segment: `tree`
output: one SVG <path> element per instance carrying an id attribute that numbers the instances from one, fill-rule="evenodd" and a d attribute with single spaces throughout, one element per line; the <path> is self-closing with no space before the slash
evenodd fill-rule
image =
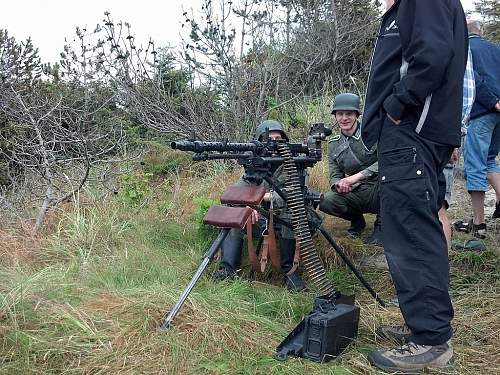
<path id="1" fill-rule="evenodd" d="M 121 157 L 121 148 L 125 146 L 125 135 L 121 121 L 115 120 L 119 111 L 116 105 L 115 92 L 98 79 L 94 68 L 90 63 L 89 52 L 86 46 L 82 44 L 75 49 L 67 48 L 68 55 L 63 57 L 57 80 L 40 80 L 29 70 L 34 67 L 23 63 L 20 68 L 10 63 L 9 78 L 0 82 L 0 113 L 7 127 L 0 133 L 1 150 L 0 154 L 8 163 L 8 169 L 22 172 L 11 178 L 12 189 L 23 197 L 24 201 L 37 201 L 40 205 L 33 229 L 35 233 L 41 228 L 48 210 L 71 198 L 90 180 L 95 177 L 96 169 L 110 163 L 113 157 Z M 53 70 L 45 70 L 49 75 Z M 18 63 L 25 60 L 17 59 Z"/>
<path id="2" fill-rule="evenodd" d="M 496 43 L 500 43 L 500 3 L 496 0 L 478 0 L 474 3 L 476 11 L 481 15 L 483 20 L 484 36 L 488 39 Z"/>
<path id="3" fill-rule="evenodd" d="M 42 72 L 42 67 L 40 59 L 38 55 L 38 50 L 33 46 L 32 42 L 29 38 L 25 41 L 20 43 L 16 41 L 14 37 L 10 37 L 7 30 L 0 29 L 0 86 L 7 85 L 27 86 L 40 77 Z M 7 145 L 0 140 L 0 150 L 4 150 L 0 155 L 0 187 L 9 184 L 11 177 L 16 175 L 20 171 L 12 170 L 13 166 L 9 164 L 8 160 L 4 155 L 9 153 Z M 9 123 L 7 118 L 0 112 L 0 135 L 7 133 L 9 130 Z"/>
<path id="4" fill-rule="evenodd" d="M 0 78 L 3 83 L 12 84 L 28 84 L 40 78 L 42 71 L 42 67 L 40 59 L 38 55 L 38 50 L 34 47 L 30 38 L 24 42 L 18 43 L 14 37 L 9 37 L 7 30 L 0 29 Z"/>
<path id="5" fill-rule="evenodd" d="M 264 117 L 269 116 L 269 103 L 273 103 L 272 107 L 288 105 L 292 106 L 304 97 L 311 98 L 319 97 L 339 86 L 338 90 L 353 89 L 362 91 L 368 70 L 368 64 L 379 13 L 376 3 L 359 0 L 243 0 L 237 1 L 205 0 L 201 8 L 201 15 L 197 16 L 184 13 L 185 19 L 184 25 L 189 31 L 185 44 L 183 56 L 194 76 L 217 92 L 221 96 L 244 137 L 249 135 L 254 124 Z"/>

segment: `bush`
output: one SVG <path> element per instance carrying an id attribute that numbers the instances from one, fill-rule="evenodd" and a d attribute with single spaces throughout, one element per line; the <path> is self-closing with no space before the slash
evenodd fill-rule
<path id="1" fill-rule="evenodd" d="M 122 177 L 122 182 L 121 187 L 119 192 L 119 196 L 120 200 L 128 205 L 136 205 L 140 203 L 144 197 L 150 190 L 149 184 L 152 174 L 148 173 L 137 172 L 137 173 L 126 175 Z"/>
<path id="2" fill-rule="evenodd" d="M 203 223 L 203 219 L 207 212 L 210 207 L 218 203 L 211 199 L 204 197 L 198 197 L 193 200 L 197 208 L 194 213 L 194 217 L 197 231 L 202 242 L 207 243 L 207 244 L 213 241 L 217 233 L 217 229 L 214 227 Z"/>
<path id="3" fill-rule="evenodd" d="M 147 151 L 142 163 L 144 172 L 150 174 L 157 176 L 166 175 L 173 173 L 177 173 L 182 167 L 190 164 L 191 160 L 191 154 L 184 152 L 171 150 L 169 147 L 162 143 L 158 142 L 147 142 Z"/>

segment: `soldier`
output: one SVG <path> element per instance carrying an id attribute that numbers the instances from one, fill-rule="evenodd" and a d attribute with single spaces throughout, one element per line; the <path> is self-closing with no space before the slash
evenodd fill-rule
<path id="1" fill-rule="evenodd" d="M 278 238 L 280 253 L 281 269 L 285 275 L 284 277 L 286 286 L 289 291 L 298 292 L 306 289 L 305 285 L 299 274 L 297 267 L 297 261 L 294 261 L 296 249 L 296 245 L 294 237 L 293 230 L 285 226 L 276 223 L 274 226 Z M 242 230 L 233 229 L 222 244 L 221 248 L 222 258 L 219 264 L 219 269 L 212 276 L 213 280 L 218 281 L 235 277 L 240 267 L 241 261 L 244 234 Z M 284 131 L 283 126 L 278 121 L 272 120 L 265 120 L 256 129 L 255 139 L 262 141 L 265 134 L 268 134 L 270 139 L 278 141 L 282 139 L 288 141 L 288 137 Z M 268 183 L 264 180 L 263 183 L 267 192 L 264 197 L 264 201 L 263 205 L 269 207 L 272 201 L 274 213 L 282 219 L 291 222 L 291 216 L 284 201 L 276 192 L 272 191 Z M 253 232 L 254 238 L 258 238 L 266 231 L 267 221 L 263 217 L 259 217 L 258 213 L 254 210 L 253 221 L 254 219 Z M 283 171 L 283 164 L 273 171 L 273 179 L 276 183 L 281 190 L 285 185 L 286 179 L 286 175 Z M 235 184 L 239 186 L 247 186 L 255 183 L 249 180 L 244 176 Z"/>
<path id="2" fill-rule="evenodd" d="M 358 237 L 367 225 L 362 213 L 376 213 L 377 217 L 374 224 L 373 232 L 365 242 L 369 244 L 381 245 L 381 224 L 379 216 L 379 194 L 378 167 L 376 146 L 369 150 L 365 148 L 361 140 L 361 134 L 358 119 L 360 112 L 360 99 L 356 94 L 346 93 L 336 96 L 331 112 L 342 133 L 333 137 L 329 141 L 328 150 L 330 191 L 325 194 L 323 200 L 318 208 L 325 213 L 351 221 L 351 225 L 347 232 L 351 237 Z"/>

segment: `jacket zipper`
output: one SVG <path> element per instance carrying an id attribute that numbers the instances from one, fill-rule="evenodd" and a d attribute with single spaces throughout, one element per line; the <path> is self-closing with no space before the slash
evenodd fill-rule
<path id="1" fill-rule="evenodd" d="M 369 73 L 367 81 L 367 84 L 365 89 L 364 98 L 366 100 L 368 89 L 369 87 L 372 70 L 372 65 L 374 56 L 377 46 L 379 37 L 383 22 L 383 16 L 377 34 L 377 35 L 374 48 L 371 56 L 369 69 Z M 369 148 L 365 145 L 363 140 L 361 136 L 361 142 L 365 150 L 369 151 Z M 362 116 L 364 119 L 364 115 L 366 110 L 366 102 L 364 107 Z M 361 130 L 361 125 L 360 128 Z"/>
<path id="2" fill-rule="evenodd" d="M 394 2 L 394 3 L 385 14 L 381 17 L 380 25 L 378 30 L 374 48 L 371 56 L 369 69 L 369 73 L 365 90 L 365 91 L 364 97 L 366 101 L 367 92 L 369 87 L 372 70 L 373 59 L 375 53 L 382 28 L 384 22 L 394 6 L 395 6 L 397 2 Z M 362 144 L 365 149 L 365 150 L 370 151 L 366 146 L 363 140 L 360 136 Z M 364 117 L 364 116 L 366 109 L 366 102 L 365 105 L 365 109 L 364 107 L 362 116 Z"/>

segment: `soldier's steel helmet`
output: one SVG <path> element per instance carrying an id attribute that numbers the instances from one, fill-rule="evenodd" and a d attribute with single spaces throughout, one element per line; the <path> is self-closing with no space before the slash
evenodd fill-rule
<path id="1" fill-rule="evenodd" d="M 346 111 L 355 111 L 359 114 L 361 114 L 360 107 L 360 99 L 357 95 L 350 93 L 344 93 L 336 96 L 332 108 L 332 114 L 335 114 L 337 110 Z"/>
<path id="2" fill-rule="evenodd" d="M 258 125 L 258 126 L 255 133 L 255 139 L 259 141 L 260 137 L 266 133 L 266 131 L 280 131 L 282 135 L 282 137 L 288 141 L 288 136 L 287 136 L 281 123 L 275 120 L 266 120 L 262 122 Z"/>

